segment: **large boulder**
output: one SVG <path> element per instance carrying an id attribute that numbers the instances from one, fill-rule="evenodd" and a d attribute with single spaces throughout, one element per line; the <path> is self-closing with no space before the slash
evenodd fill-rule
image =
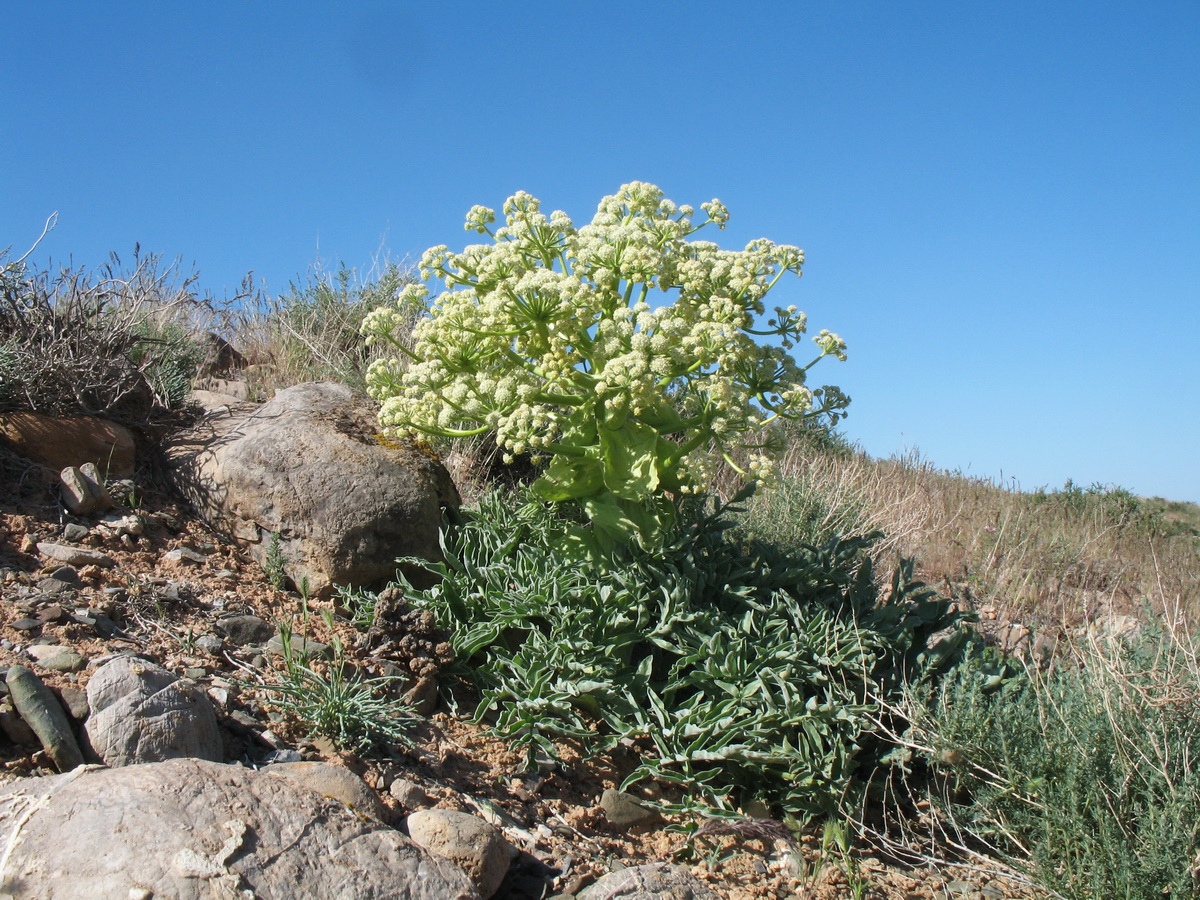
<path id="1" fill-rule="evenodd" d="M 249 769 L 189 759 L 115 769 L 83 766 L 63 775 L 17 781 L 0 788 L 0 834 L 6 835 L 0 895 L 43 900 L 122 900 L 167 897 L 182 900 L 253 897 L 264 900 L 479 900 L 466 875 L 453 864 L 433 857 L 397 831 L 291 779 Z"/>
<path id="2" fill-rule="evenodd" d="M 53 471 L 54 476 L 67 467 L 93 463 L 104 476 L 112 478 L 129 477 L 135 472 L 136 452 L 134 435 L 130 430 L 114 422 L 90 416 L 64 417 L 32 412 L 0 413 L 0 434 L 17 453 Z"/>
<path id="3" fill-rule="evenodd" d="M 222 404 L 207 412 L 197 426 L 168 445 L 175 480 L 211 526 L 243 543 L 266 569 L 277 567 L 298 587 L 305 582 L 312 593 L 327 594 L 332 585 L 367 587 L 382 585 L 395 576 L 396 557 L 440 558 L 438 534 L 442 505 L 457 506 L 458 496 L 443 465 L 420 446 L 382 436 L 377 423 L 377 407 L 366 395 L 342 385 L 321 382 L 298 385 L 282 391 L 260 407 Z"/>

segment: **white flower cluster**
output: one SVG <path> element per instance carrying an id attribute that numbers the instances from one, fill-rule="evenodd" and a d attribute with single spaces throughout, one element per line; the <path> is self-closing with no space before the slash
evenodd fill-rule
<path id="1" fill-rule="evenodd" d="M 363 329 L 372 342 L 387 342 L 411 357 L 406 366 L 383 358 L 368 373 L 369 388 L 382 405 L 381 424 L 396 429 L 459 437 L 493 430 L 506 451 L 584 456 L 600 439 L 600 430 L 654 429 L 660 436 L 657 464 L 665 487 L 681 491 L 704 484 L 721 458 L 751 430 L 773 418 L 823 415 L 837 421 L 849 400 L 834 387 L 814 391 L 805 386 L 806 370 L 825 355 L 845 359 L 845 342 L 824 330 L 815 338 L 820 355 L 805 367 L 798 366 L 788 352 L 806 329 L 806 318 L 793 307 L 775 310 L 766 330 L 756 330 L 766 294 L 786 272 L 800 273 L 804 254 L 797 248 L 758 239 L 737 252 L 691 237 L 708 224 L 724 227 L 729 211 L 717 200 L 700 206 L 707 219 L 693 225 L 694 208 L 672 204 L 656 186 L 634 181 L 602 200 L 591 223 L 579 228 L 560 210 L 545 217 L 536 198 L 520 191 L 503 204 L 504 224 L 493 230 L 495 212 L 479 205 L 468 213 L 465 228 L 492 238 L 454 253 L 443 245 L 429 249 L 420 260 L 423 279 L 439 279 L 446 289 L 432 300 L 423 285 L 406 287 L 399 305 L 423 302 L 430 312 L 416 327 L 410 352 L 399 310 L 384 308 L 371 313 Z M 761 476 L 770 469 L 765 458 L 754 457 L 751 472 Z M 778 336 L 780 346 L 756 342 L 762 336 Z"/>

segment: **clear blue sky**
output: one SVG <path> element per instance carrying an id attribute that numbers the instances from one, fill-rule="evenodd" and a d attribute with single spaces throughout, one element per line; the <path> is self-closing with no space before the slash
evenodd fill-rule
<path id="1" fill-rule="evenodd" d="M 365 268 L 382 243 L 396 259 L 415 258 L 430 244 L 466 244 L 462 215 L 476 202 L 495 207 L 520 188 L 586 222 L 600 197 L 632 179 L 655 182 L 680 204 L 723 199 L 733 216 L 720 242 L 736 249 L 760 235 L 807 250 L 806 276 L 776 293 L 849 342 L 850 361 L 825 365 L 817 380 L 838 383 L 854 398 L 845 432 L 876 456 L 916 447 L 937 464 L 1032 487 L 1113 483 L 1143 494 L 1200 501 L 1200 4 L 1193 0 L 1135 3 L 1106 0 L 682 2 L 171 2 L 17 0 L 5 5 L 0 144 L 0 244 L 22 254 L 55 209 L 61 219 L 38 253 L 91 266 L 135 245 L 197 265 L 202 289 L 232 293 L 247 270 L 276 294 L 320 257 Z"/>

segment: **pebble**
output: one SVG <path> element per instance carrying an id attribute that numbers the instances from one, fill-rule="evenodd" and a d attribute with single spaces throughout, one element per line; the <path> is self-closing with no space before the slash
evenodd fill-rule
<path id="1" fill-rule="evenodd" d="M 74 523 L 68 523 L 63 528 L 63 538 L 70 542 L 78 542 L 87 537 L 89 531 L 85 526 Z"/>
<path id="2" fill-rule="evenodd" d="M 292 634 L 288 644 L 292 652 L 301 659 L 312 657 L 327 658 L 330 653 L 330 647 L 322 642 Z M 284 648 L 283 640 L 281 635 L 277 634 L 266 644 L 268 652 L 282 656 Z"/>
<path id="3" fill-rule="evenodd" d="M 256 616 L 248 615 L 236 615 L 218 619 L 213 626 L 214 630 L 235 646 L 244 646 L 269 640 L 275 634 L 275 628 L 268 622 Z"/>
<path id="4" fill-rule="evenodd" d="M 219 636 L 212 634 L 204 634 L 196 638 L 195 644 L 198 649 L 210 655 L 215 656 L 220 655 L 225 646 L 224 642 Z"/>
<path id="5" fill-rule="evenodd" d="M 55 690 L 67 711 L 76 721 L 84 721 L 90 713 L 90 709 L 85 691 L 79 688 L 71 687 L 64 687 Z"/>
<path id="6" fill-rule="evenodd" d="M 619 827 L 626 828 L 649 824 L 660 821 L 661 817 L 658 812 L 641 805 L 629 794 L 611 788 L 604 791 L 599 802 L 608 821 Z"/>
<path id="7" fill-rule="evenodd" d="M 402 778 L 396 778 L 389 787 L 389 794 L 407 810 L 415 810 L 426 807 L 431 803 L 431 799 L 425 791 L 414 783 Z"/>
<path id="8" fill-rule="evenodd" d="M 44 623 L 38 619 L 30 618 L 22 618 L 10 623 L 10 627 L 16 630 L 30 632 L 40 629 Z"/>

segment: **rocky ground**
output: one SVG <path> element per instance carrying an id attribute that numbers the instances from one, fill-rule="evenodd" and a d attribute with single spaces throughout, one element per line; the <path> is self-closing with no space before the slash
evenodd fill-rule
<path id="1" fill-rule="evenodd" d="M 572 895 L 612 869 L 650 861 L 671 861 L 688 866 L 721 897 L 749 900 L 790 897 L 995 898 L 1033 896 L 992 872 L 902 863 L 865 852 L 844 856 L 813 833 L 796 842 L 769 822 L 747 822 L 730 834 L 713 833 L 688 839 L 689 822 L 674 817 L 638 823 L 638 809 L 628 819 L 608 790 L 618 787 L 630 761 L 620 753 L 594 756 L 577 746 L 562 746 L 560 760 L 530 769 L 525 757 L 465 718 L 473 706 L 467 689 L 443 683 L 460 701 L 458 717 L 442 702 L 412 731 L 412 742 L 380 757 L 348 754 L 280 712 L 269 686 L 281 680 L 282 662 L 269 644 L 280 622 L 325 644 L 340 642 L 350 663 L 373 674 L 396 672 L 406 659 L 425 658 L 427 677 L 444 661 L 435 628 L 401 646 L 355 629 L 341 609 L 273 587 L 262 568 L 167 497 L 130 482 L 117 488 L 115 509 L 83 518 L 69 516 L 49 489 L 12 482 L 0 495 L 0 667 L 27 665 L 56 692 L 75 717 L 88 714 L 83 689 L 94 670 L 117 654 L 137 654 L 201 684 L 218 711 L 227 761 L 252 767 L 298 759 L 331 761 L 354 770 L 376 791 L 399 827 L 410 812 L 431 806 L 468 812 L 495 823 L 523 854 L 496 896 L 516 898 Z M 9 779 L 51 774 L 56 768 L 6 699 L 0 703 L 0 764 Z"/>

